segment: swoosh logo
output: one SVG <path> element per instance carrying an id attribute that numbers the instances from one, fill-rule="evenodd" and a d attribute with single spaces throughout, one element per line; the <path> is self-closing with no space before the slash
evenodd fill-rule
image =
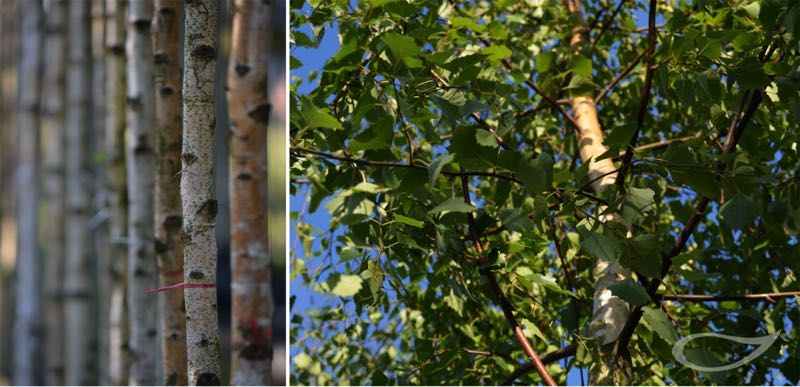
<path id="1" fill-rule="evenodd" d="M 672 354 L 678 362 L 688 367 L 699 371 L 712 372 L 726 371 L 743 365 L 753 360 L 765 352 L 775 341 L 781 332 L 781 329 L 776 332 L 769 335 L 758 337 L 743 337 L 733 336 L 715 333 L 700 333 L 687 336 L 677 341 L 673 346 Z M 741 359 L 729 365 L 714 367 L 707 367 L 695 364 L 689 361 L 684 354 L 684 348 L 688 342 L 703 337 L 714 337 L 749 345 L 759 345 L 753 352 Z"/>

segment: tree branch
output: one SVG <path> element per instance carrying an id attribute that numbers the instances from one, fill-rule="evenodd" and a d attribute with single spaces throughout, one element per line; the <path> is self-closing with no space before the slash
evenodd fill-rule
<path id="1" fill-rule="evenodd" d="M 699 200 L 675 243 L 674 247 L 662 257 L 661 277 L 654 279 L 645 287 L 652 300 L 656 298 L 658 288 L 669 272 L 673 258 L 683 250 L 689 238 L 704 215 L 705 210 L 710 200 L 708 197 L 703 196 Z M 740 120 L 738 110 L 727 136 L 726 142 L 722 150 L 723 155 L 729 154 L 733 152 L 742 134 L 762 100 L 762 94 L 760 90 L 752 92 L 752 98 L 744 114 Z M 642 307 L 640 306 L 634 309 L 616 341 L 614 351 L 618 355 L 626 351 L 632 335 L 642 316 Z M 726 165 L 723 160 L 717 163 L 717 171 L 723 171 Z M 742 98 L 743 103 L 748 96 L 747 91 Z"/>
<path id="2" fill-rule="evenodd" d="M 549 364 L 567 357 L 574 356 L 577 350 L 577 345 L 571 344 L 569 346 L 555 350 L 544 355 L 541 359 L 544 364 Z M 533 364 L 525 364 L 519 366 L 505 379 L 499 385 L 512 385 L 520 377 L 536 369 Z"/>
<path id="3" fill-rule="evenodd" d="M 668 147 L 671 144 L 675 142 L 684 142 L 696 139 L 699 137 L 700 133 L 694 135 L 681 137 L 673 139 L 669 139 L 652 143 L 639 146 L 634 149 L 634 153 L 639 153 L 648 150 L 659 149 Z M 621 151 L 617 157 L 624 157 L 625 151 Z"/>
<path id="4" fill-rule="evenodd" d="M 597 35 L 592 43 L 593 49 L 602 36 L 611 25 L 611 23 L 616 16 L 620 11 L 626 0 L 621 0 L 613 12 L 608 19 L 602 24 L 601 29 Z M 591 26 L 590 29 L 591 31 Z"/>
<path id="5" fill-rule="evenodd" d="M 636 56 L 632 62 L 619 74 L 614 78 L 610 84 L 605 87 L 595 99 L 596 104 L 606 96 L 610 91 L 613 88 L 625 77 L 632 71 L 639 62 L 647 53 L 647 51 L 644 51 Z"/>
<path id="6" fill-rule="evenodd" d="M 693 294 L 671 295 L 664 295 L 660 297 L 661 301 L 702 302 L 738 301 L 763 301 L 776 302 L 775 298 L 782 298 L 796 296 L 800 296 L 800 291 L 790 291 L 788 292 L 760 293 L 755 294 L 733 295 L 701 295 Z"/>
<path id="7" fill-rule="evenodd" d="M 417 169 L 427 171 L 427 166 L 404 163 L 377 161 L 355 158 L 347 156 L 341 156 L 333 154 L 302 147 L 292 146 L 289 151 L 307 154 L 311 154 L 325 158 L 332 159 L 364 166 Z M 440 172 L 443 175 L 458 177 L 463 176 L 478 176 L 491 177 L 508 180 L 520 184 L 524 184 L 519 180 L 512 176 L 505 175 L 491 172 L 475 171 L 456 172 L 444 170 Z"/>
<path id="8" fill-rule="evenodd" d="M 492 270 L 484 268 L 482 268 L 481 273 L 486 276 L 493 294 L 503 312 L 507 321 L 511 327 L 524 350 L 531 360 L 533 365 L 546 384 L 554 387 L 556 384 L 550 375 L 536 352 L 531 345 L 519 326 L 514 316 L 512 306 L 505 296 Z M 481 266 L 487 262 L 480 241 L 475 219 L 472 212 L 467 212 L 468 225 L 475 249 L 478 254 Z M 461 183 L 465 204 L 471 205 L 468 182 L 463 174 L 464 172 L 462 167 Z"/>
<path id="9" fill-rule="evenodd" d="M 654 59 L 656 40 L 656 26 L 655 22 L 656 16 L 656 0 L 650 0 L 649 14 L 648 53 L 643 90 L 641 96 L 640 104 L 637 116 L 637 127 L 629 142 L 628 146 L 625 153 L 622 158 L 621 165 L 617 174 L 615 184 L 618 186 L 620 194 L 625 192 L 624 182 L 633 154 L 636 143 L 648 108 L 652 83 L 652 78 L 654 70 Z"/>

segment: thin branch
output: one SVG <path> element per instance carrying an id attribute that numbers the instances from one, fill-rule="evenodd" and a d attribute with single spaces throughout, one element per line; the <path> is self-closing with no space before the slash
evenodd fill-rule
<path id="1" fill-rule="evenodd" d="M 708 197 L 703 196 L 699 200 L 675 243 L 674 247 L 662 257 L 661 277 L 653 279 L 645 288 L 652 299 L 656 299 L 658 287 L 669 272 L 673 258 L 682 252 L 689 238 L 704 215 L 707 206 L 710 200 Z M 744 114 L 739 119 L 742 103 L 736 114 L 727 136 L 726 142 L 722 150 L 723 155 L 732 153 L 735 149 L 737 143 L 763 98 L 761 91 L 757 90 L 752 93 L 750 102 Z M 615 353 L 618 355 L 626 351 L 629 342 L 642 315 L 642 307 L 638 306 L 632 311 L 615 344 Z M 723 171 L 726 165 L 722 160 L 717 165 L 717 171 Z M 747 91 L 742 98 L 743 103 L 748 96 Z"/>
<path id="2" fill-rule="evenodd" d="M 302 147 L 292 146 L 289 151 L 294 152 L 311 154 L 325 158 L 332 159 L 364 166 L 417 169 L 427 171 L 427 167 L 422 165 L 403 163 L 377 161 L 355 158 L 347 156 L 341 156 L 333 154 Z M 440 174 L 444 175 L 457 177 L 464 176 L 478 176 L 491 177 L 508 180 L 519 184 L 523 183 L 515 177 L 491 172 L 475 171 L 456 172 L 443 170 Z"/>
<path id="3" fill-rule="evenodd" d="M 555 350 L 544 355 L 541 359 L 544 364 L 549 364 L 567 357 L 574 356 L 577 350 L 577 345 L 571 344 L 569 346 Z M 512 385 L 520 377 L 530 372 L 535 370 L 534 364 L 525 364 L 519 366 L 505 379 L 499 385 Z"/>
<path id="4" fill-rule="evenodd" d="M 791 291 L 787 292 L 761 293 L 754 294 L 734 295 L 702 295 L 692 294 L 670 295 L 664 295 L 659 298 L 663 301 L 699 302 L 741 301 L 763 301 L 776 302 L 776 298 L 783 298 L 796 296 L 800 296 L 800 291 Z"/>
<path id="5" fill-rule="evenodd" d="M 533 348 L 515 319 L 512 306 L 505 296 L 497 280 L 493 271 L 482 267 L 481 273 L 486 276 L 493 294 L 504 314 L 506 319 L 526 353 L 530 358 L 537 371 L 547 385 L 554 386 L 557 385 L 550 375 L 536 352 Z M 473 241 L 474 246 L 479 257 L 479 262 L 482 266 L 487 262 L 480 241 L 475 219 L 471 211 L 467 213 L 469 230 Z M 465 203 L 471 206 L 470 196 L 467 178 L 463 174 L 464 172 L 462 167 L 461 184 Z"/>
<path id="6" fill-rule="evenodd" d="M 632 71 L 639 62 L 647 53 L 647 51 L 643 51 L 642 53 L 638 54 L 630 64 L 619 74 L 614 78 L 610 84 L 605 87 L 595 99 L 596 104 L 601 100 L 624 78 Z"/>
<path id="7" fill-rule="evenodd" d="M 613 20 L 620 11 L 626 0 L 621 0 L 613 12 L 608 19 L 602 24 L 601 29 L 597 35 L 592 43 L 592 47 L 595 47 L 598 42 L 602 36 L 611 25 Z"/>
<path id="8" fill-rule="evenodd" d="M 699 138 L 700 132 L 696 133 L 698 134 L 687 136 L 681 137 L 673 139 L 669 139 L 652 143 L 639 146 L 634 149 L 634 153 L 640 153 L 647 150 L 661 149 L 667 147 L 671 144 L 677 142 L 685 142 Z M 618 157 L 623 157 L 626 151 L 622 151 L 618 153 Z"/>
<path id="9" fill-rule="evenodd" d="M 654 69 L 654 60 L 656 40 L 657 35 L 655 21 L 656 17 L 657 5 L 656 0 L 650 0 L 649 14 L 648 57 L 646 67 L 644 84 L 637 116 L 637 126 L 630 140 L 625 153 L 622 158 L 621 165 L 617 174 L 615 183 L 619 188 L 619 193 L 624 193 L 625 189 L 624 184 L 626 175 L 633 155 L 634 149 L 646 115 L 649 103 Z"/>

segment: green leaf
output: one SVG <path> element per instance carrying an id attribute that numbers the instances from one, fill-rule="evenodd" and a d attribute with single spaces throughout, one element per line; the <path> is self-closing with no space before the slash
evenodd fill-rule
<path id="1" fill-rule="evenodd" d="M 382 288 L 384 280 L 384 274 L 380 266 L 380 262 L 376 259 L 373 259 L 368 261 L 368 269 L 371 274 L 369 280 L 370 290 L 374 298 L 378 298 L 377 297 Z"/>
<path id="2" fill-rule="evenodd" d="M 633 223 L 639 223 L 644 220 L 645 213 L 654 210 L 655 206 L 654 198 L 655 194 L 652 189 L 648 188 L 640 189 L 641 188 L 630 187 L 622 204 L 622 216 L 626 219 Z"/>
<path id="3" fill-rule="evenodd" d="M 479 143 L 477 137 L 476 128 L 472 127 L 457 127 L 453 135 L 449 148 L 450 153 L 455 154 L 455 160 L 462 166 L 468 169 L 485 169 L 497 163 L 498 149 L 484 146 Z"/>
<path id="4" fill-rule="evenodd" d="M 626 278 L 625 280 L 619 281 L 612 284 L 608 288 L 616 296 L 636 306 L 641 306 L 647 304 L 651 301 L 650 297 L 642 286 L 630 278 Z"/>
<path id="5" fill-rule="evenodd" d="M 621 255 L 622 249 L 620 242 L 616 239 L 596 232 L 591 232 L 582 242 L 582 248 L 588 253 L 596 258 L 612 261 L 617 261 Z"/>
<path id="6" fill-rule="evenodd" d="M 534 226 L 533 222 L 529 219 L 527 214 L 523 210 L 519 208 L 516 208 L 502 212 L 501 213 L 502 219 L 501 224 L 511 231 L 519 231 L 521 232 L 531 228 Z"/>
<path id="7" fill-rule="evenodd" d="M 581 96 L 593 93 L 597 86 L 596 84 L 592 82 L 589 78 L 582 76 L 576 73 L 571 79 L 569 85 L 564 89 L 568 90 L 571 96 Z"/>
<path id="8" fill-rule="evenodd" d="M 398 0 L 368 0 L 369 4 L 373 7 L 379 7 L 385 4 L 387 4 Z"/>
<path id="9" fill-rule="evenodd" d="M 711 60 L 716 60 L 721 56 L 722 50 L 722 44 L 716 41 L 712 41 L 706 47 L 701 54 Z"/>
<path id="10" fill-rule="evenodd" d="M 621 150 L 625 150 L 629 144 L 632 136 L 635 131 L 636 127 L 636 123 L 628 123 L 615 127 L 612 131 L 606 138 L 604 142 L 607 146 L 615 146 L 621 148 Z"/>
<path id="11" fill-rule="evenodd" d="M 324 109 L 316 106 L 307 98 L 302 98 L 302 115 L 306 122 L 306 128 L 329 128 L 337 130 L 343 129 L 341 123 Z"/>
<path id="12" fill-rule="evenodd" d="M 731 199 L 725 202 L 720 208 L 720 213 L 722 217 L 722 221 L 727 225 L 733 229 L 740 230 L 744 229 L 753 224 L 754 221 L 758 213 L 758 209 L 755 203 L 747 196 L 737 194 Z"/>
<path id="13" fill-rule="evenodd" d="M 293 362 L 296 368 L 300 369 L 304 369 L 309 367 L 311 364 L 313 360 L 309 355 L 304 352 L 300 353 L 294 357 Z"/>
<path id="14" fill-rule="evenodd" d="M 433 209 L 429 211 L 429 214 L 436 214 L 440 213 L 445 214 L 451 212 L 465 213 L 477 210 L 474 206 L 466 204 L 462 198 L 454 197 L 443 202 L 437 206 Z"/>
<path id="15" fill-rule="evenodd" d="M 349 297 L 355 295 L 361 289 L 362 281 L 361 277 L 354 275 L 340 275 L 332 275 L 328 282 L 329 284 L 333 284 L 331 291 L 334 294 L 341 297 Z"/>
<path id="16" fill-rule="evenodd" d="M 590 79 L 592 75 L 592 61 L 588 58 L 581 56 L 577 56 L 573 58 L 572 67 L 573 71 L 578 75 Z"/>
<path id="17" fill-rule="evenodd" d="M 463 115 L 468 115 L 472 113 L 476 113 L 489 110 L 490 106 L 483 102 L 475 100 L 468 100 L 464 104 L 460 109 L 460 113 Z"/>
<path id="18" fill-rule="evenodd" d="M 394 220 L 401 223 L 414 227 L 419 228 L 423 228 L 424 226 L 424 222 L 408 217 L 402 215 L 396 214 L 394 216 Z"/>
<path id="19" fill-rule="evenodd" d="M 553 55 L 550 51 L 546 51 L 540 53 L 536 58 L 536 68 L 538 72 L 543 73 L 548 72 L 551 67 L 553 60 Z"/>
<path id="20" fill-rule="evenodd" d="M 390 32 L 385 34 L 382 38 L 382 40 L 389 48 L 397 59 L 401 59 L 418 55 L 420 51 L 413 38 L 395 33 Z"/>
<path id="21" fill-rule="evenodd" d="M 487 147 L 497 148 L 499 145 L 494 133 L 484 129 L 476 129 L 476 139 L 478 144 Z"/>
<path id="22" fill-rule="evenodd" d="M 339 252 L 340 259 L 340 263 L 346 262 L 359 257 L 363 256 L 363 253 L 357 250 L 353 249 L 344 249 Z"/>
<path id="23" fill-rule="evenodd" d="M 573 292 L 562 289 L 557 283 L 554 277 L 550 275 L 542 275 L 538 273 L 535 273 L 524 277 L 532 283 L 541 285 L 550 290 L 558 293 L 575 297 L 575 295 Z"/>
<path id="24" fill-rule="evenodd" d="M 642 309 L 644 318 L 648 327 L 671 345 L 675 344 L 679 339 L 675 331 L 666 314 L 661 309 L 644 306 Z"/>
<path id="25" fill-rule="evenodd" d="M 373 194 L 387 191 L 388 189 L 375 184 L 370 182 L 362 182 L 353 187 L 353 191 L 356 192 L 372 193 Z"/>
<path id="26" fill-rule="evenodd" d="M 428 165 L 429 181 L 432 187 L 434 186 L 436 181 L 444 166 L 448 164 L 454 160 L 454 155 L 450 154 L 446 154 L 436 158 Z"/>
<path id="27" fill-rule="evenodd" d="M 485 47 L 480 50 L 481 53 L 487 56 L 488 59 L 492 62 L 498 62 L 510 57 L 512 55 L 512 51 L 507 47 L 503 45 L 493 46 Z"/>
<path id="28" fill-rule="evenodd" d="M 634 269 L 651 278 L 660 278 L 661 274 L 661 264 L 662 260 L 658 238 L 655 234 L 643 234 L 630 239 L 629 242 L 636 255 L 633 265 Z"/>

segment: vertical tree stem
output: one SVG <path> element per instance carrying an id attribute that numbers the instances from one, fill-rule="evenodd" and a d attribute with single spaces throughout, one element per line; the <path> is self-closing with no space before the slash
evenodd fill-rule
<path id="1" fill-rule="evenodd" d="M 181 102 L 180 31 L 181 13 L 180 2 L 175 0 L 156 0 L 153 24 L 153 42 L 154 46 L 156 115 L 157 134 L 156 139 L 156 161 L 157 171 L 156 194 L 156 243 L 161 285 L 172 285 L 183 282 L 183 254 L 180 231 L 183 220 L 181 211 L 180 190 L 181 150 Z M 162 383 L 169 385 L 187 385 L 186 333 L 183 289 L 159 293 L 160 301 L 164 376 Z"/>
<path id="2" fill-rule="evenodd" d="M 187 287 L 184 292 L 186 309 L 187 329 L 188 380 L 190 385 L 216 385 L 221 384 L 219 358 L 219 334 L 217 316 L 216 281 L 216 259 L 215 222 L 218 208 L 214 193 L 213 164 L 214 145 L 213 140 L 215 121 L 213 106 L 213 97 L 215 73 L 217 21 L 217 2 L 213 0 L 193 0 L 185 2 L 185 32 L 183 94 L 183 133 L 181 193 L 183 219 L 184 281 L 189 285 L 205 284 L 209 287 Z"/>
<path id="3" fill-rule="evenodd" d="M 127 147 L 128 196 L 130 201 L 128 254 L 129 258 L 128 277 L 128 301 L 130 317 L 130 345 L 131 361 L 129 383 L 135 385 L 153 385 L 158 383 L 157 366 L 158 343 L 157 336 L 157 298 L 144 292 L 157 286 L 154 234 L 154 192 L 155 179 L 154 134 L 155 118 L 152 44 L 150 31 L 153 8 L 151 0 L 131 0 L 128 15 L 128 29 L 126 47 L 128 58 L 128 113 L 129 133 Z"/>
<path id="4" fill-rule="evenodd" d="M 232 274 L 233 311 L 232 326 L 232 383 L 238 385 L 267 385 L 271 383 L 272 342 L 271 338 L 274 307 L 271 289 L 271 272 L 268 232 L 267 171 L 267 132 L 270 108 L 267 95 L 269 16 L 269 4 L 265 1 L 235 0 L 234 5 L 231 53 L 228 75 L 228 96 L 231 126 L 230 149 L 230 184 L 232 245 L 231 256 L 233 269 Z"/>
<path id="5" fill-rule="evenodd" d="M 43 382 L 43 371 L 40 367 L 43 354 L 41 350 L 41 266 L 39 260 L 37 237 L 38 237 L 39 165 L 39 146 L 40 120 L 39 111 L 41 91 L 42 50 L 43 36 L 43 12 L 41 3 L 33 1 L 27 2 L 19 2 L 21 50 L 18 74 L 17 148 L 18 152 L 16 184 L 17 193 L 17 208 L 16 217 L 18 225 L 16 267 L 16 302 L 14 326 L 14 384 L 19 385 L 39 384 Z"/>

